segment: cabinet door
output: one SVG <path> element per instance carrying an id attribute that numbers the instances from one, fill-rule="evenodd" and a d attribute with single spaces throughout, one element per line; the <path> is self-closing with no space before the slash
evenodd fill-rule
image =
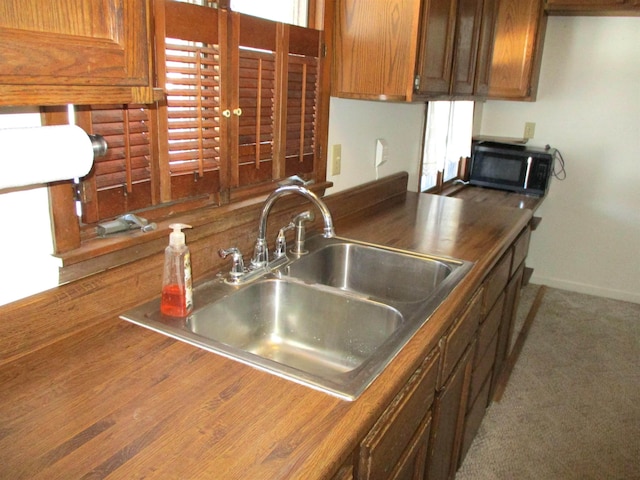
<path id="1" fill-rule="evenodd" d="M 417 66 L 418 81 L 416 83 L 417 93 L 427 95 L 441 94 L 445 95 L 449 93 L 453 63 L 454 46 L 455 42 L 456 10 L 456 0 L 423 0 L 422 22 L 420 32 L 420 45 Z"/>
<path id="2" fill-rule="evenodd" d="M 458 0 L 457 13 L 457 20 L 455 38 L 455 50 L 451 87 L 452 94 L 457 95 L 470 95 L 474 93 L 477 60 L 478 58 L 480 32 L 483 16 L 483 1 L 473 0 Z"/>
<path id="3" fill-rule="evenodd" d="M 494 371 L 495 373 L 492 391 L 494 391 L 503 369 L 506 367 L 506 362 L 509 357 L 511 341 L 513 334 L 515 319 L 519 302 L 524 268 L 524 263 L 519 268 L 509 282 L 505 290 L 505 303 L 501 323 L 498 334 L 498 344 L 496 354 Z"/>
<path id="4" fill-rule="evenodd" d="M 540 65 L 542 56 L 542 44 L 546 27 L 546 15 L 544 15 L 542 0 L 499 0 L 498 14 L 496 22 L 495 39 L 492 61 L 489 94 L 489 98 L 520 100 L 535 100 L 537 89 Z"/>
<path id="5" fill-rule="evenodd" d="M 472 362 L 475 344 L 471 344 L 467 349 L 445 386 L 438 394 L 434 403 L 434 416 L 426 469 L 428 480 L 440 480 L 449 479 L 454 476 L 461 447 L 468 394 L 472 368 Z"/>
<path id="6" fill-rule="evenodd" d="M 395 469 L 388 480 L 422 480 L 424 476 L 426 457 L 432 422 L 432 417 L 430 411 L 403 456 L 398 463 Z"/>
<path id="7" fill-rule="evenodd" d="M 414 374 L 362 442 L 360 448 L 356 478 L 360 480 L 369 480 L 387 478 L 401 472 L 406 472 L 409 464 L 413 465 L 419 460 L 417 455 L 420 450 L 418 443 L 422 444 L 419 439 L 425 437 L 419 433 L 424 432 L 425 424 L 429 422 L 428 414 L 435 395 L 435 388 L 439 363 L 439 354 L 436 349 Z"/>
<path id="8" fill-rule="evenodd" d="M 416 61 L 416 53 L 421 0 L 337 0 L 336 6 L 333 95 L 340 97 L 406 101 L 411 99 Z"/>
<path id="9" fill-rule="evenodd" d="M 489 92 L 489 88 L 491 69 L 491 63 L 494 45 L 494 37 L 497 9 L 497 0 L 485 0 L 483 3 L 483 9 L 477 56 L 474 93 L 478 96 L 487 96 Z"/>
<path id="10" fill-rule="evenodd" d="M 49 0 L 44 8 L 42 0 L 3 0 L 0 4 L 0 105 L 51 105 L 73 103 L 91 104 L 108 103 L 149 103 L 153 100 L 150 86 L 151 70 L 149 54 L 148 0 L 113 0 L 98 2 L 91 0 Z"/>

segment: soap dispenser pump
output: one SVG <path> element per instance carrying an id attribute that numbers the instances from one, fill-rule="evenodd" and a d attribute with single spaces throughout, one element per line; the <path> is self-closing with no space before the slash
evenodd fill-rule
<path id="1" fill-rule="evenodd" d="M 185 242 L 185 235 L 182 231 L 183 228 L 191 228 L 191 226 L 186 224 L 176 223 L 169 226 L 173 231 L 170 235 L 169 245 L 165 248 L 165 254 L 162 289 L 161 304 L 161 313 L 167 315 L 175 317 L 185 317 L 190 313 L 193 307 L 192 292 L 192 285 L 190 252 Z"/>

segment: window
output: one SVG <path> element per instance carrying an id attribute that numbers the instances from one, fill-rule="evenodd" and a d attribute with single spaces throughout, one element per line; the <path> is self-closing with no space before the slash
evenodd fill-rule
<path id="1" fill-rule="evenodd" d="M 450 183 L 460 177 L 460 159 L 470 156 L 471 149 L 474 102 L 470 101 L 439 101 L 428 103 L 424 137 L 424 146 L 420 182 L 420 191 L 440 191 L 445 184 Z"/>
<path id="2" fill-rule="evenodd" d="M 275 0 L 270 1 L 258 0 L 231 0 L 230 5 L 231 10 L 279 22 L 287 23 L 300 26 L 307 26 L 308 10 L 308 2 L 296 0 Z"/>
<path id="3" fill-rule="evenodd" d="M 203 6 L 203 2 L 154 1 L 155 33 L 155 77 L 163 98 L 153 105 L 104 105 L 76 107 L 76 123 L 90 132 L 104 135 L 109 146 L 107 155 L 96 160 L 94 169 L 78 186 L 76 194 L 82 204 L 80 220 L 70 220 L 74 196 L 61 187 L 51 189 L 55 204 L 54 233 L 57 253 L 71 252 L 95 237 L 95 225 L 129 212 L 154 220 L 206 206 L 217 206 L 264 193 L 274 188 L 274 182 L 296 173 L 306 179 L 325 180 L 319 138 L 326 138 L 327 102 L 321 90 L 323 74 L 323 31 L 263 19 L 232 11 Z M 50 110 L 47 120 L 48 124 L 67 123 L 60 114 Z M 76 238 L 69 242 L 69 227 L 74 221 L 79 225 L 71 228 Z M 296 2 L 288 1 L 288 11 Z"/>

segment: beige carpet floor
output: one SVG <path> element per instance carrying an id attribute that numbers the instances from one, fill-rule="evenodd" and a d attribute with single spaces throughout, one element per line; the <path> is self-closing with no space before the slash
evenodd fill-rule
<path id="1" fill-rule="evenodd" d="M 490 406 L 478 433 L 457 475 L 455 480 L 617 480 L 640 479 L 640 305 L 548 288 L 501 401 Z M 521 324 L 539 287 L 530 284 L 524 290 L 518 316 Z"/>

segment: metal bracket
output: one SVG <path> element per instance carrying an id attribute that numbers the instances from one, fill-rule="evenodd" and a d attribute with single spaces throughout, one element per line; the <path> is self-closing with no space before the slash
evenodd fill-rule
<path id="1" fill-rule="evenodd" d="M 158 229 L 156 224 L 145 219 L 129 213 L 119 217 L 115 220 L 98 224 L 96 228 L 97 234 L 102 237 L 115 233 L 136 229 L 139 229 L 143 232 L 148 232 Z"/>

